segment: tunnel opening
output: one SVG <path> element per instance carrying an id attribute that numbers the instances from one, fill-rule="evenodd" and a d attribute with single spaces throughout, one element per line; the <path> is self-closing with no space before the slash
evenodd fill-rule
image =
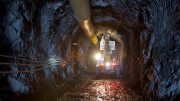
<path id="1" fill-rule="evenodd" d="M 104 9 L 97 9 L 96 7 L 97 12 L 93 11 L 92 20 L 94 24 L 95 28 L 95 32 L 99 40 L 100 40 L 102 36 L 108 33 L 110 35 L 110 39 L 116 41 L 116 47 L 117 49 L 113 52 L 116 57 L 120 63 L 122 67 L 122 73 L 123 77 L 124 77 L 130 81 L 133 86 L 140 87 L 140 75 L 141 71 L 140 66 L 140 41 L 139 36 L 140 38 L 140 34 L 145 28 L 145 27 L 142 23 L 138 22 L 138 19 L 132 23 L 131 20 L 133 19 L 127 20 L 129 16 L 121 13 L 124 13 L 119 11 L 115 11 L 112 9 L 110 10 L 109 8 L 108 10 Z M 95 47 L 93 47 L 92 43 L 87 42 L 86 39 L 81 43 L 86 43 L 86 45 L 85 46 L 81 45 L 79 45 L 85 48 L 82 48 L 89 51 L 84 52 L 84 57 L 87 57 L 82 59 L 82 64 L 85 63 L 86 67 L 86 68 L 90 68 L 95 67 L 96 61 L 94 61 L 93 57 L 95 53 Z M 82 32 L 78 32 L 82 34 L 83 34 L 83 30 Z M 122 14 L 124 17 L 125 18 L 122 18 Z M 116 15 L 116 16 L 115 18 L 114 15 Z M 117 17 L 117 15 L 118 15 L 120 16 Z M 83 53 L 81 52 L 80 52 L 81 54 Z"/>

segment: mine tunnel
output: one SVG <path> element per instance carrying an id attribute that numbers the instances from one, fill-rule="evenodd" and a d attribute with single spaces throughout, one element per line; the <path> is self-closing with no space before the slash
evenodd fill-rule
<path id="1" fill-rule="evenodd" d="M 122 0 L 0 0 L 0 101 L 125 101 L 162 101 L 174 101 L 179 99 L 180 87 L 180 25 L 180 0 Z M 94 57 L 98 53 L 103 54 L 102 64 Z M 110 50 L 109 41 L 115 42 L 114 48 Z M 109 72 L 102 68 L 113 67 L 113 72 Z M 105 37 L 105 43 L 101 45 L 101 40 Z M 113 66 L 113 59 L 115 59 L 115 66 Z M 110 60 L 110 64 L 104 63 Z M 102 46 L 106 48 L 101 49 Z"/>

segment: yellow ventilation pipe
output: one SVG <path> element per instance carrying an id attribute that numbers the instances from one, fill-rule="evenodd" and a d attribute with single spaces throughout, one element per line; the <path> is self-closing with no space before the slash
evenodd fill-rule
<path id="1" fill-rule="evenodd" d="M 94 32 L 94 28 L 92 22 L 91 23 L 91 18 L 90 9 L 89 0 L 69 0 L 72 8 L 74 12 L 74 14 L 80 25 L 80 26 L 83 30 L 88 38 L 90 38 L 90 39 L 92 42 L 96 47 L 97 48 L 99 49 L 99 46 L 97 37 Z"/>

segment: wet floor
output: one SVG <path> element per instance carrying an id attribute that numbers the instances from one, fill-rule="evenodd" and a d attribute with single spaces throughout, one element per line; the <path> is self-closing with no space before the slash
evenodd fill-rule
<path id="1" fill-rule="evenodd" d="M 12 100 L 15 101 L 154 101 L 152 98 L 145 95 L 137 89 L 133 89 L 129 87 L 125 81 L 121 79 L 106 78 L 102 77 L 103 78 L 94 79 L 94 75 L 93 74 L 83 73 L 80 77 L 75 80 L 62 83 L 61 84 L 54 87 L 49 88 L 42 92 L 33 94 L 26 97 L 23 97 L 23 100 Z"/>
<path id="2" fill-rule="evenodd" d="M 72 89 L 68 91 L 61 97 L 56 100 L 59 101 L 122 101 L 126 100 L 131 101 L 147 101 L 152 100 L 152 99 L 145 97 L 140 94 L 139 94 L 135 91 L 134 91 L 127 86 L 126 87 L 126 83 L 121 80 L 113 79 L 101 79 L 97 80 L 83 80 L 77 85 Z"/>

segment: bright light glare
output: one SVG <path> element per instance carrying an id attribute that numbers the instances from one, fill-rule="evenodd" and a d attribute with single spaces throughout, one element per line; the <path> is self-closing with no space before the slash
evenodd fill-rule
<path id="1" fill-rule="evenodd" d="M 101 54 L 99 53 L 98 52 L 95 56 L 96 59 L 99 60 L 101 59 Z"/>
<path id="2" fill-rule="evenodd" d="M 106 66 L 110 66 L 110 63 L 108 62 L 106 62 Z"/>

